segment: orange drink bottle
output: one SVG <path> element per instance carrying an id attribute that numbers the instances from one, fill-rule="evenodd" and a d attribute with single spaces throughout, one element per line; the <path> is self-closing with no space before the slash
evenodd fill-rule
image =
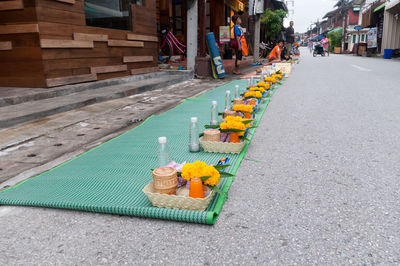
<path id="1" fill-rule="evenodd" d="M 239 134 L 238 132 L 231 132 L 230 135 L 230 142 L 233 143 L 240 143 Z"/>
<path id="2" fill-rule="evenodd" d="M 199 178 L 195 178 L 190 181 L 189 197 L 196 198 L 204 198 L 204 193 L 202 180 Z"/>

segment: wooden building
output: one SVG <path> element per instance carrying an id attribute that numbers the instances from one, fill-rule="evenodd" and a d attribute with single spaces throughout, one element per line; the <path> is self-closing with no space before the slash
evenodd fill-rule
<path id="1" fill-rule="evenodd" d="M 0 86 L 21 87 L 51 87 L 145 73 L 157 71 L 158 42 L 157 31 L 156 0 L 27 0 L 0 0 Z"/>

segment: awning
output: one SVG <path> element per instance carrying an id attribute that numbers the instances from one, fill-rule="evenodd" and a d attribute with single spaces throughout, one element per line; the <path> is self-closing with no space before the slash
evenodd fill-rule
<path id="1" fill-rule="evenodd" d="M 328 32 L 328 34 L 331 33 L 336 32 L 342 30 L 342 27 L 337 27 L 339 28 L 336 28 Z"/>
<path id="2" fill-rule="evenodd" d="M 376 8 L 375 8 L 373 12 L 376 12 L 384 8 L 385 7 L 385 3 L 382 4 Z"/>
<path id="3" fill-rule="evenodd" d="M 388 3 L 385 9 L 387 11 L 394 14 L 396 13 L 400 13 L 400 0 L 397 1 L 399 2 L 392 2 Z"/>

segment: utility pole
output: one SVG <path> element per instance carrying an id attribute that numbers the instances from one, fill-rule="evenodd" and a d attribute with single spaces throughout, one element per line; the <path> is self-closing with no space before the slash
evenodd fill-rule
<path id="1" fill-rule="evenodd" d="M 346 39 L 347 31 L 347 23 L 348 11 L 350 7 L 353 4 L 348 0 L 339 0 L 335 6 L 336 7 L 338 7 L 340 11 L 338 12 L 341 14 L 342 18 L 342 52 L 344 51 Z"/>
<path id="2" fill-rule="evenodd" d="M 253 54 L 254 60 L 254 62 L 258 62 L 259 60 L 259 53 L 260 35 L 260 16 L 261 15 L 258 14 L 254 15 L 254 46 L 253 50 L 254 56 Z"/>
<path id="3" fill-rule="evenodd" d="M 195 70 L 195 59 L 197 55 L 198 43 L 198 1 L 196 0 L 191 0 L 193 1 L 188 1 L 187 20 L 187 69 L 190 70 Z"/>

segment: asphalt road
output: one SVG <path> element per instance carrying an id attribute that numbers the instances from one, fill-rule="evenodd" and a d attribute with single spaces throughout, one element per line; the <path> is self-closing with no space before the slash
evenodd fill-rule
<path id="1" fill-rule="evenodd" d="M 211 226 L 70 211 L 19 207 L 0 207 L 0 264 L 59 264 L 66 265 L 105 264 L 179 264 L 272 264 L 287 265 L 400 264 L 400 85 L 400 62 L 339 55 L 333 55 L 328 58 L 312 58 L 306 51 L 293 74 L 275 95 L 257 131 L 247 155 L 229 192 L 230 196 L 216 224 Z"/>

